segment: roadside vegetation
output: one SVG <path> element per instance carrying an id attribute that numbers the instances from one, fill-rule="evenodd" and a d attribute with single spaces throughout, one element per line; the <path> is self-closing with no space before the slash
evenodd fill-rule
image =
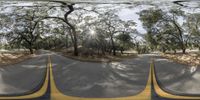
<path id="1" fill-rule="evenodd" d="M 59 52 L 68 57 L 84 61 L 110 61 L 114 60 L 118 61 L 124 58 L 135 57 L 139 54 L 151 53 L 156 51 L 164 54 L 162 56 L 170 58 L 170 59 L 179 58 L 183 56 L 187 58 L 192 58 L 186 61 L 183 59 L 178 59 L 185 62 L 192 61 L 188 63 L 198 62 L 194 64 L 199 64 L 200 40 L 200 13 L 196 12 L 186 12 L 185 10 L 174 7 L 170 7 L 166 10 L 156 6 L 146 9 L 144 9 L 137 13 L 139 15 L 139 19 L 142 23 L 143 27 L 147 32 L 142 34 L 142 33 L 136 29 L 137 24 L 135 19 L 131 20 L 123 20 L 119 15 L 122 9 L 130 9 L 143 4 L 137 3 L 130 5 L 120 5 L 112 4 L 114 5 L 98 4 L 100 5 L 92 4 L 73 4 L 59 1 L 49 2 L 50 3 L 42 2 L 36 2 L 32 3 L 32 6 L 8 6 L 5 2 L 1 2 L 1 6 L 0 19 L 0 27 L 1 48 L 4 49 L 19 49 L 23 48 L 31 54 L 40 49 L 44 49 Z M 196 56 L 191 56 L 192 54 L 187 50 L 193 50 L 198 49 L 195 53 Z"/>

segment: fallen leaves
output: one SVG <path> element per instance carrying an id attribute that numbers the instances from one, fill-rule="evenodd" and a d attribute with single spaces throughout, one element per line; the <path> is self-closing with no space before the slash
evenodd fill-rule
<path id="1" fill-rule="evenodd" d="M 31 57 L 31 55 L 25 52 L 17 52 L 19 53 L 16 52 L 14 53 L 0 53 L 0 66 L 11 64 L 13 64 L 24 60 L 30 57 Z"/>
<path id="2" fill-rule="evenodd" d="M 197 53 L 190 53 L 186 54 L 162 54 L 160 55 L 169 59 L 171 59 L 177 62 L 185 64 L 194 66 L 198 65 L 199 67 L 200 63 L 200 55 Z"/>

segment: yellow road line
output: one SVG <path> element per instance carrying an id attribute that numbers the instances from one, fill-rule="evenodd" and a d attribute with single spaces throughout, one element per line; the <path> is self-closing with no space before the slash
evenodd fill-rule
<path id="1" fill-rule="evenodd" d="M 171 99 L 187 99 L 191 100 L 192 99 L 196 99 L 200 100 L 200 97 L 185 96 L 180 96 L 171 94 L 166 92 L 162 90 L 158 84 L 157 80 L 156 79 L 155 71 L 154 70 L 155 66 L 154 65 L 152 69 L 153 75 L 153 81 L 154 89 L 157 95 L 159 95 L 161 97 Z"/>
<path id="2" fill-rule="evenodd" d="M 147 84 L 144 90 L 140 93 L 134 96 L 125 97 L 113 98 L 84 98 L 69 96 L 62 94 L 57 88 L 54 80 L 52 67 L 51 60 L 50 61 L 50 81 L 51 87 L 50 85 L 51 89 L 51 99 L 54 100 L 151 100 L 151 80 L 152 82 L 151 75 L 151 67 L 150 69 L 148 79 Z"/>
<path id="3" fill-rule="evenodd" d="M 47 67 L 46 71 L 47 70 L 44 84 L 43 85 L 41 88 L 41 89 L 38 90 L 38 91 L 31 94 L 19 96 L 10 96 L 6 97 L 8 96 L 2 97 L 0 97 L 1 100 L 5 100 L 16 99 L 30 99 L 39 97 L 43 96 L 46 92 L 48 87 L 49 75 L 49 65 L 48 63 Z M 48 62 L 49 64 L 50 57 L 48 57 Z"/>

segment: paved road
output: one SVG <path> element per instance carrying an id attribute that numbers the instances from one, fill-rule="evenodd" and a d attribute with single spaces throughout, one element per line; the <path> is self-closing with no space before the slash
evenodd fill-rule
<path id="1" fill-rule="evenodd" d="M 127 59 L 123 61 L 119 62 L 101 63 L 87 62 L 83 62 L 74 60 L 67 58 L 55 53 L 45 51 L 41 51 L 36 57 L 22 62 L 14 65 L 4 66 L 0 66 L 0 95 L 4 95 L 23 94 L 29 92 L 38 87 L 43 80 L 45 75 L 47 60 L 48 55 L 51 55 L 51 59 L 53 67 L 53 73 L 55 81 L 57 87 L 63 94 L 72 96 L 85 97 L 95 97 L 99 98 L 108 97 L 119 97 L 130 96 L 135 95 L 139 93 L 145 88 L 149 72 L 151 58 L 154 57 L 155 61 L 155 70 L 157 78 L 162 88 L 166 91 L 175 94 L 184 94 L 188 95 L 193 94 L 200 94 L 200 78 L 200 72 L 199 68 L 194 75 L 189 75 L 185 73 L 188 68 L 188 66 L 181 64 L 176 63 L 158 56 L 152 55 L 141 55 L 137 58 Z"/>
<path id="2" fill-rule="evenodd" d="M 53 54 L 55 55 L 51 55 L 51 60 L 52 62 L 54 79 L 57 87 L 63 94 L 72 96 L 85 97 L 115 97 L 132 96 L 140 92 L 145 88 L 147 82 L 148 74 L 149 76 L 150 60 L 151 56 L 149 55 L 142 55 L 137 58 L 129 59 L 125 60 L 121 62 L 104 63 L 82 62 L 66 58 L 57 54 Z"/>
<path id="3" fill-rule="evenodd" d="M 195 95 L 193 94 L 199 95 L 200 93 L 200 69 L 197 69 L 195 73 L 193 75 L 189 74 L 186 73 L 188 69 L 191 66 L 189 66 L 182 64 L 177 63 L 161 57 L 157 56 L 155 56 L 155 68 L 157 79 L 160 84 L 162 88 L 163 89 L 168 92 L 175 94 L 184 95 Z"/>
<path id="4" fill-rule="evenodd" d="M 45 73 L 46 71 L 47 57 L 48 52 L 41 51 L 36 57 L 26 60 L 17 64 L 4 66 L 0 66 L 0 95 L 22 95 L 33 91 L 38 89 L 41 84 L 42 83 L 46 73 Z"/>

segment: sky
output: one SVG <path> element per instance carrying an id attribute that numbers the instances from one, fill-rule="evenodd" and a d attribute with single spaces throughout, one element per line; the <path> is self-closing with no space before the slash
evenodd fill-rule
<path id="1" fill-rule="evenodd" d="M 132 20 L 135 22 L 136 22 L 137 27 L 136 25 L 136 27 L 137 31 L 141 33 L 141 34 L 145 34 L 146 32 L 147 31 L 143 28 L 142 23 L 139 19 L 140 18 L 138 14 L 136 14 L 145 9 L 147 9 L 150 7 L 146 6 L 147 7 L 138 6 L 136 7 L 132 8 L 126 8 L 119 11 L 119 14 L 118 14 L 121 19 L 125 21 Z"/>

